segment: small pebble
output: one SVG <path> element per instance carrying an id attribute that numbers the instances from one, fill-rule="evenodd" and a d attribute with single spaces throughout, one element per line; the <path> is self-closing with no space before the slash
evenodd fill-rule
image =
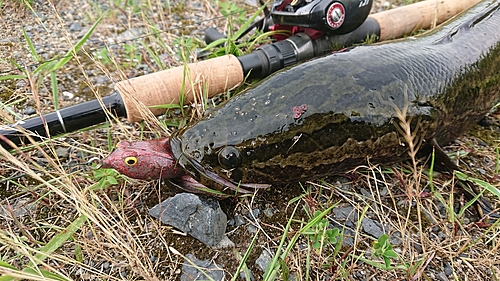
<path id="1" fill-rule="evenodd" d="M 247 216 L 249 219 L 253 221 L 258 218 L 258 217 L 260 213 L 260 209 L 254 209 L 250 212 L 252 213 L 248 213 Z"/>
<path id="2" fill-rule="evenodd" d="M 452 275 L 453 271 L 453 270 L 449 263 L 444 263 L 444 273 L 448 276 Z"/>
<path id="3" fill-rule="evenodd" d="M 72 100 L 73 99 L 75 95 L 72 93 L 68 91 L 63 91 L 61 94 L 63 95 L 63 99 L 66 101 Z"/>
<path id="4" fill-rule="evenodd" d="M 262 253 L 261 254 L 254 263 L 263 271 L 265 271 L 271 261 L 272 257 L 272 255 L 267 249 L 263 249 Z"/>
<path id="5" fill-rule="evenodd" d="M 444 272 L 440 272 L 435 276 L 436 278 L 436 280 L 443 281 L 448 281 L 448 279 Z"/>
<path id="6" fill-rule="evenodd" d="M 257 226 L 256 228 L 254 225 L 250 224 L 246 227 L 247 229 L 247 231 L 251 234 L 255 234 L 257 230 Z"/>
<path id="7" fill-rule="evenodd" d="M 275 210 L 272 208 L 265 208 L 263 212 L 266 217 L 271 218 L 274 214 Z"/>
<path id="8" fill-rule="evenodd" d="M 82 27 L 80 23 L 78 22 L 74 22 L 70 25 L 69 30 L 71 32 L 77 32 L 81 31 Z"/>
<path id="9" fill-rule="evenodd" d="M 102 265 L 102 269 L 105 270 L 107 270 L 110 266 L 109 262 L 104 262 Z"/>
<path id="10" fill-rule="evenodd" d="M 58 158 L 62 158 L 64 159 L 68 158 L 69 154 L 69 149 L 64 147 L 60 147 L 56 149 L 55 152 Z"/>
<path id="11" fill-rule="evenodd" d="M 36 114 L 36 110 L 31 106 L 26 106 L 23 111 L 23 114 L 26 115 L 31 115 Z"/>

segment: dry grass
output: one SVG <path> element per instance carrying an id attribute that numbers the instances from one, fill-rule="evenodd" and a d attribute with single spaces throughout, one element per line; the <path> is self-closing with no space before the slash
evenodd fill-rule
<path id="1" fill-rule="evenodd" d="M 283 273 L 286 265 L 291 274 L 303 280 L 435 280 L 440 273 L 451 271 L 450 279 L 498 280 L 500 276 L 499 233 L 498 224 L 475 224 L 480 217 L 472 207 L 467 207 L 461 192 L 454 190 L 454 178 L 444 174 L 430 174 L 427 166 L 420 163 L 416 156 L 420 141 L 416 130 L 406 118 L 405 109 L 395 108 L 400 120 L 400 132 L 410 147 L 411 163 L 390 167 L 362 167 L 345 178 L 333 178 L 320 182 L 307 183 L 302 191 L 298 186 L 281 186 L 248 198 L 222 201 L 222 205 L 229 217 L 241 216 L 246 224 L 229 227 L 227 236 L 237 244 L 234 249 L 211 249 L 148 216 L 148 209 L 174 194 L 161 183 L 130 180 L 111 174 L 120 184 L 100 188 L 92 162 L 104 158 L 119 140 L 155 137 L 168 133 L 153 117 L 144 126 L 127 124 L 115 119 L 111 120 L 112 129 L 106 127 L 73 134 L 41 144 L 33 143 L 33 149 L 9 153 L 0 147 L 0 228 L 0 260 L 12 266 L 0 263 L 0 274 L 10 281 L 6 276 L 30 280 L 97 280 L 179 280 L 185 256 L 190 252 L 200 259 L 211 259 L 224 268 L 227 279 L 232 278 L 245 252 L 251 250 L 246 264 L 259 280 L 263 274 L 254 262 L 265 248 L 276 254 L 280 249 L 280 240 L 290 250 L 277 267 Z M 175 14 L 192 6 L 172 1 L 130 1 L 136 5 L 124 6 L 125 1 L 100 1 L 111 7 L 96 31 L 98 38 L 114 37 L 118 29 L 141 27 L 153 34 L 153 22 L 157 29 L 167 31 L 140 39 L 159 54 L 166 54 L 165 67 L 185 63 L 176 56 L 175 39 L 200 27 L 179 28 Z M 95 76 L 102 75 L 114 81 L 142 74 L 143 70 L 126 51 L 123 43 L 92 46 L 82 53 L 59 74 L 61 84 L 69 90 L 71 83 L 64 83 L 66 73 L 86 86 L 92 97 L 107 94 L 108 88 L 95 82 Z M 479 128 L 450 147 L 453 152 L 467 151 L 468 155 L 459 159 L 469 163 L 470 173 L 499 187 L 498 116 L 492 115 L 492 126 Z M 311 236 L 303 235 L 304 229 L 316 211 L 323 211 L 336 204 L 335 209 L 344 208 L 354 214 L 351 222 L 330 213 L 326 215 L 331 225 L 345 228 L 344 244 L 323 242 L 321 249 L 312 249 Z M 399 258 L 390 260 L 395 269 L 381 269 L 364 261 L 380 261 L 373 253 L 373 246 L 377 239 L 368 233 L 362 221 L 370 218 L 383 228 Z M 7 93 L 15 100 L 28 93 L 33 93 L 23 105 L 41 103 L 47 99 L 47 78 L 39 88 L 31 78 L 12 89 L 2 89 L 2 96 Z M 67 19 L 56 12 L 68 8 L 64 2 L 49 2 L 50 6 L 33 5 L 49 15 L 46 21 L 47 28 L 67 27 Z M 26 47 L 16 42 L 20 54 L 16 57 L 13 48 L 2 49 L 3 58 L 12 57 L 23 66 L 31 63 Z M 103 11 L 91 1 L 82 1 L 83 20 L 93 23 Z M 3 8 L 29 20 L 29 10 L 15 1 L 4 1 Z M 217 16 L 219 12 L 207 1 L 200 1 L 200 10 L 206 11 L 202 18 Z M 275 211 L 271 218 L 261 214 L 256 219 L 250 215 L 255 209 Z M 140 45 L 136 51 L 145 62 L 150 54 Z M 251 248 L 252 228 L 259 229 L 256 245 Z M 102 50 L 108 50 L 109 60 L 97 58 Z M 70 45 L 74 40 L 73 35 L 66 34 L 63 41 Z M 224 18 L 209 23 L 225 28 Z M 68 156 L 58 157 L 60 147 L 67 149 Z M 154 71 L 162 68 L 152 62 L 146 62 Z M 9 30 L 9 36 L 16 37 L 15 31 Z M 44 102 L 39 108 L 51 108 Z M 435 191 L 427 197 L 431 190 L 431 182 Z M 461 207 L 466 211 L 459 217 Z M 2 70 L 9 68 L 2 63 Z"/>

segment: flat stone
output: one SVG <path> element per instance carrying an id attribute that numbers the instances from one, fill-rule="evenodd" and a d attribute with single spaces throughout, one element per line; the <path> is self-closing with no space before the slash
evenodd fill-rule
<path id="1" fill-rule="evenodd" d="M 347 207 L 336 208 L 332 209 L 332 213 L 333 212 L 336 219 L 339 220 L 347 220 L 353 223 L 357 221 L 357 210 L 353 210 L 355 209 L 351 206 L 347 206 Z"/>
<path id="2" fill-rule="evenodd" d="M 28 115 L 32 115 L 36 113 L 36 110 L 31 106 L 26 106 L 23 111 L 23 114 Z"/>
<path id="3" fill-rule="evenodd" d="M 30 202 L 30 200 L 26 199 L 20 199 L 14 203 L 2 205 L 0 205 L 0 216 L 9 218 L 13 216 L 18 219 L 28 214 L 36 208 L 37 206 L 36 202 Z"/>
<path id="4" fill-rule="evenodd" d="M 270 218 L 274 215 L 275 211 L 274 209 L 270 207 L 271 208 L 268 208 L 264 209 L 263 213 L 266 217 Z"/>
<path id="5" fill-rule="evenodd" d="M 64 159 L 68 158 L 69 154 L 69 149 L 65 147 L 60 147 L 56 148 L 55 152 L 58 158 L 60 158 Z"/>
<path id="6" fill-rule="evenodd" d="M 210 278 L 216 281 L 224 280 L 225 276 L 224 271 L 221 267 L 216 265 L 213 261 L 209 260 L 198 260 L 195 256 L 191 254 L 187 254 L 186 259 L 182 265 L 182 274 L 180 278 L 181 281 L 211 280 Z M 196 267 L 192 265 L 192 263 L 196 265 Z M 210 277 L 208 279 L 207 275 Z"/>
<path id="7" fill-rule="evenodd" d="M 78 22 L 73 22 L 70 26 L 68 30 L 71 32 L 77 32 L 81 31 L 82 27 L 80 23 Z"/>
<path id="8" fill-rule="evenodd" d="M 265 272 L 272 259 L 272 254 L 267 249 L 263 249 L 263 250 L 261 254 L 257 259 L 255 262 L 255 263 L 261 270 Z"/>
<path id="9" fill-rule="evenodd" d="M 118 35 L 116 40 L 119 42 L 124 42 L 132 40 L 142 35 L 142 30 L 137 28 L 133 28 L 129 30 L 127 30 Z"/>
<path id="10" fill-rule="evenodd" d="M 371 219 L 369 218 L 364 218 L 362 222 L 362 226 L 364 231 L 368 234 L 377 239 L 385 233 L 383 225 L 379 222 Z"/>
<path id="11" fill-rule="evenodd" d="M 150 209 L 149 214 L 156 218 L 160 218 L 163 223 L 174 227 L 188 234 L 209 246 L 215 248 L 226 247 L 234 245 L 225 234 L 227 223 L 227 217 L 221 209 L 219 203 L 216 199 L 207 197 L 201 197 L 197 195 L 189 193 L 180 193 L 166 200 Z"/>

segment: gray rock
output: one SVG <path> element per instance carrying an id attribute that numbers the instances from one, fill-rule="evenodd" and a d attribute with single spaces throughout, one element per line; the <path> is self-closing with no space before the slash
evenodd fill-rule
<path id="1" fill-rule="evenodd" d="M 241 216 L 237 215 L 235 216 L 234 217 L 234 223 L 236 227 L 243 225 L 246 223 L 245 219 Z"/>
<path id="2" fill-rule="evenodd" d="M 369 218 L 364 218 L 362 222 L 363 230 L 368 234 L 377 239 L 385 233 L 383 225 L 376 221 Z"/>
<path id="3" fill-rule="evenodd" d="M 253 235 L 254 234 L 257 232 L 257 227 L 251 224 L 249 224 L 246 228 L 248 232 L 249 233 Z"/>
<path id="4" fill-rule="evenodd" d="M 64 147 L 59 147 L 57 148 L 56 148 L 55 152 L 58 158 L 64 159 L 68 158 L 69 154 L 69 149 Z"/>
<path id="5" fill-rule="evenodd" d="M 118 35 L 116 40 L 118 41 L 116 42 L 124 42 L 132 40 L 142 35 L 142 30 L 137 28 L 133 28 L 129 30 L 127 30 Z"/>
<path id="6" fill-rule="evenodd" d="M 70 25 L 69 30 L 71 32 L 77 32 L 81 31 L 82 27 L 80 23 L 78 22 L 74 22 Z"/>
<path id="7" fill-rule="evenodd" d="M 267 249 L 263 249 L 262 253 L 261 254 L 257 259 L 255 263 L 261 270 L 265 272 L 272 259 L 272 254 Z"/>
<path id="8" fill-rule="evenodd" d="M 36 110 L 31 106 L 26 106 L 23 111 L 23 114 L 26 115 L 32 115 L 36 113 Z"/>
<path id="9" fill-rule="evenodd" d="M 367 189 L 363 188 L 359 188 L 360 193 L 364 196 L 368 198 L 373 198 L 373 194 Z"/>
<path id="10" fill-rule="evenodd" d="M 393 246 L 397 246 L 402 244 L 402 237 L 401 232 L 398 231 L 389 236 L 389 241 Z"/>
<path id="11" fill-rule="evenodd" d="M 438 272 L 440 273 L 436 274 L 436 280 L 443 281 L 448 281 L 448 279 L 445 273 L 443 272 Z"/>
<path id="12" fill-rule="evenodd" d="M 448 276 L 452 275 L 453 271 L 453 270 L 449 263 L 444 263 L 444 273 Z"/>
<path id="13" fill-rule="evenodd" d="M 353 223 L 357 221 L 357 210 L 353 210 L 355 209 L 351 206 L 347 206 L 347 207 L 338 208 L 334 208 L 332 211 L 334 215 L 337 220 L 347 220 Z"/>
<path id="14" fill-rule="evenodd" d="M 0 206 L 0 216 L 3 217 L 9 217 L 13 216 L 18 219 L 25 216 L 33 211 L 34 211 L 37 206 L 36 202 L 30 202 L 30 200 L 26 199 L 19 199 L 19 200 L 13 203 Z"/>
<path id="15" fill-rule="evenodd" d="M 259 210 L 261 209 L 255 208 L 257 209 L 253 209 L 252 211 L 247 214 L 247 216 L 251 221 L 255 221 L 258 217 L 259 216 L 261 211 Z"/>
<path id="16" fill-rule="evenodd" d="M 332 178 L 332 181 L 335 182 L 336 187 L 341 189 L 345 191 L 349 191 L 351 188 L 351 184 L 350 180 L 345 177 L 337 176 Z"/>
<path id="17" fill-rule="evenodd" d="M 101 85 L 106 85 L 104 84 L 109 83 L 109 79 L 105 76 L 104 75 L 101 75 L 97 76 L 95 80 L 95 84 L 100 86 Z"/>
<path id="18" fill-rule="evenodd" d="M 271 207 L 264 209 L 263 213 L 266 217 L 270 218 L 274 215 L 275 211 L 272 207 Z"/>
<path id="19" fill-rule="evenodd" d="M 252 272 L 250 270 L 246 271 L 248 272 L 248 277 L 246 274 L 244 270 L 242 270 L 241 272 L 240 270 L 239 276 L 241 280 L 247 280 L 254 281 L 255 279 L 255 277 L 254 277 Z"/>
<path id="20" fill-rule="evenodd" d="M 189 234 L 200 241 L 211 247 L 217 248 L 235 245 L 227 237 L 225 233 L 227 222 L 227 218 L 221 209 L 217 200 L 213 198 L 204 197 L 200 197 L 194 194 L 188 193 L 182 193 L 170 198 L 150 209 L 149 214 L 156 218 L 160 218 L 163 223 L 170 225 L 180 230 Z"/>
<path id="21" fill-rule="evenodd" d="M 351 247 L 354 246 L 354 242 L 355 232 L 348 228 L 346 228 L 346 225 L 337 223 L 338 222 L 332 222 L 331 224 L 332 228 L 338 228 L 341 234 L 343 231 L 343 240 L 342 242 L 343 246 L 347 247 Z"/>
<path id="22" fill-rule="evenodd" d="M 206 280 L 211 278 L 216 281 L 220 280 L 224 280 L 225 276 L 223 268 L 218 266 L 209 260 L 198 260 L 195 256 L 191 254 L 187 254 L 186 257 L 187 260 L 183 262 L 182 269 L 182 274 L 180 280 L 185 281 Z M 208 279 L 207 275 L 210 277 Z"/>

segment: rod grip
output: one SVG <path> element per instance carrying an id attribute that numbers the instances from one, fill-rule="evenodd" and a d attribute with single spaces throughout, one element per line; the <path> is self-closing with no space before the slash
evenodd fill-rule
<path id="1" fill-rule="evenodd" d="M 117 83 L 115 89 L 119 91 L 122 97 L 127 113 L 127 118 L 129 122 L 135 122 L 143 120 L 141 112 L 144 112 L 148 108 L 155 115 L 163 114 L 166 110 L 163 108 L 152 108 L 148 106 L 154 106 L 173 103 L 179 103 L 183 85 L 184 85 L 185 104 L 195 101 L 201 101 L 200 97 L 205 96 L 212 97 L 218 94 L 232 89 L 242 83 L 244 79 L 242 67 L 238 59 L 232 55 L 227 55 L 204 61 L 197 62 L 150 74 L 125 80 Z"/>
<path id="2" fill-rule="evenodd" d="M 380 34 L 379 41 L 381 41 L 399 38 L 420 29 L 428 29 L 441 23 L 449 19 L 464 10 L 481 1 L 482 0 L 428 0 L 406 6 L 398 7 L 398 8 L 370 15 L 370 17 L 375 19 L 378 23 L 380 28 Z"/>

